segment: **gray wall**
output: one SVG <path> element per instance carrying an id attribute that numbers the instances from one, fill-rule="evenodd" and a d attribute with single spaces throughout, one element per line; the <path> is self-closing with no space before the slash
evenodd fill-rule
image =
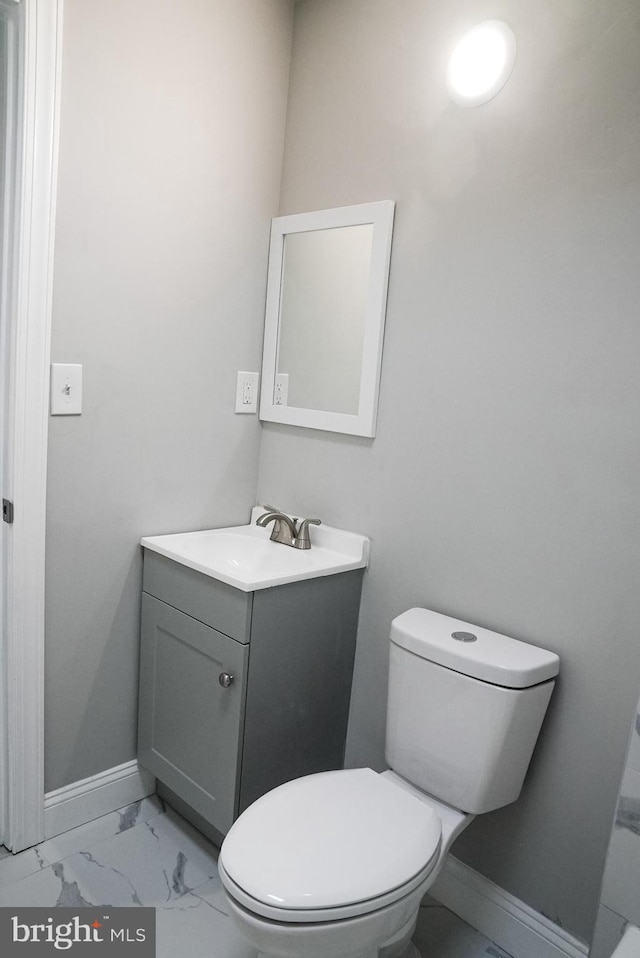
<path id="1" fill-rule="evenodd" d="M 498 884 L 585 940 L 591 932 L 628 730 L 640 678 L 638 567 L 639 404 L 640 198 L 639 34 L 636 2 L 488 0 L 308 0 L 297 5 L 281 214 L 389 198 L 397 202 L 377 438 L 371 441 L 270 424 L 263 425 L 258 498 L 372 536 L 372 557 L 364 588 L 349 741 L 349 763 L 382 767 L 389 621 L 411 605 L 425 605 L 558 651 L 562 673 L 525 790 L 518 804 L 476 821 L 456 845 L 455 854 Z M 520 42 L 515 72 L 502 94 L 478 110 L 465 110 L 448 103 L 441 78 L 452 36 L 486 16 L 508 19 Z"/>
<path id="2" fill-rule="evenodd" d="M 46 669 L 46 789 L 51 790 L 135 758 L 140 572 L 139 536 L 246 521 L 255 499 L 259 426 L 255 417 L 233 415 L 236 370 L 259 368 L 270 218 L 277 211 L 291 38 L 291 7 L 283 0 L 65 0 L 59 187 L 55 263 L 52 360 L 84 365 L 83 416 L 50 419 L 47 567 Z"/>

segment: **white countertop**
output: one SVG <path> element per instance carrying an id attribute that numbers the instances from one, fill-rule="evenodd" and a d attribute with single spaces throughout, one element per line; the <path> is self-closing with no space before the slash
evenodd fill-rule
<path id="1" fill-rule="evenodd" d="M 141 538 L 141 546 L 246 592 L 253 591 L 287 583 L 367 567 L 369 554 L 369 538 L 325 525 L 310 526 L 311 549 L 301 550 L 270 541 L 271 527 L 261 528 L 255 524 L 256 519 L 268 510 L 259 505 L 252 510 L 250 524 L 224 528 Z"/>

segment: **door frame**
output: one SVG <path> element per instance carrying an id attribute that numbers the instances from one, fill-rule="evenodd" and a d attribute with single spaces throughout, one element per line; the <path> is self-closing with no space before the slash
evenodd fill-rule
<path id="1" fill-rule="evenodd" d="M 3 0 L 4 7 L 13 6 L 21 20 L 20 117 L 17 156 L 16 213 L 8 275 L 14 295 L 7 321 L 10 346 L 7 359 L 9 388 L 5 422 L 6 477 L 2 495 L 14 502 L 14 522 L 5 528 L 4 613 L 5 632 L 3 654 L 7 679 L 4 688 L 4 752 L 2 769 L 6 783 L 2 813 L 2 836 L 5 844 L 15 852 L 40 842 L 44 835 L 44 621 L 46 492 L 52 287 L 62 42 L 63 0 Z"/>

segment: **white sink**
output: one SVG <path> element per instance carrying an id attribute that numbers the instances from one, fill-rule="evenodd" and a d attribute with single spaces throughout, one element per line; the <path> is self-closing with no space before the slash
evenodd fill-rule
<path id="1" fill-rule="evenodd" d="M 287 583 L 367 567 L 369 552 L 369 538 L 324 525 L 310 527 L 311 550 L 300 550 L 270 541 L 271 527 L 262 528 L 255 525 L 255 520 L 269 509 L 260 506 L 252 509 L 251 524 L 226 528 L 141 538 L 142 546 L 246 592 L 253 591 Z"/>

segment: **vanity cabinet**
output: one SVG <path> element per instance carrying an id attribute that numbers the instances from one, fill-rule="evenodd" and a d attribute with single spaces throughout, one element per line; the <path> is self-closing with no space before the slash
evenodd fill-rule
<path id="1" fill-rule="evenodd" d="M 221 835 L 226 833 L 237 815 L 267 790 L 299 776 L 343 766 L 363 569 L 359 569 L 248 592 L 242 591 L 145 548 L 142 606 L 138 761 L 176 796 Z"/>

